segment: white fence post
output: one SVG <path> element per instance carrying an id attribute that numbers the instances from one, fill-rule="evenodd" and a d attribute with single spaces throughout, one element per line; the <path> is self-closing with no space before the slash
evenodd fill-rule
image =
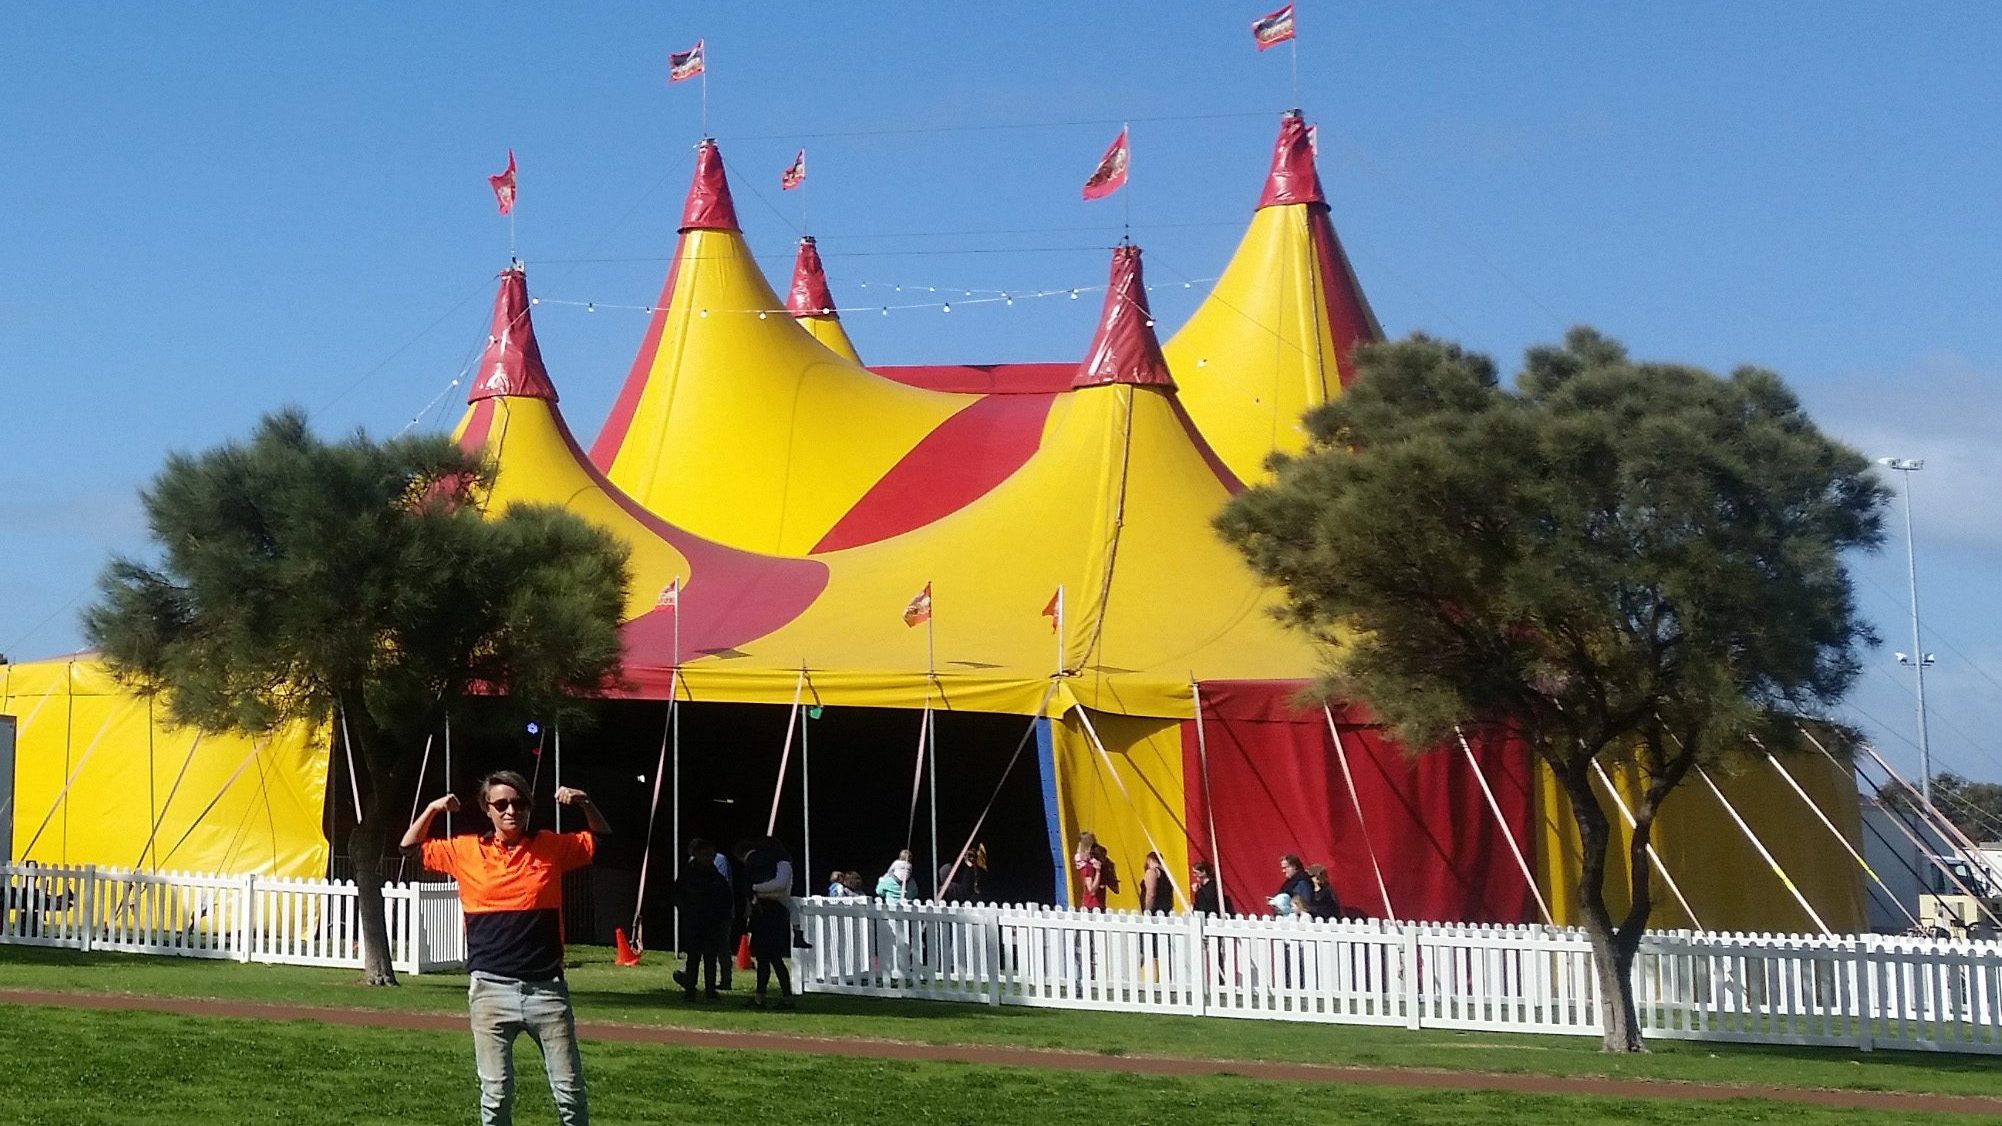
<path id="1" fill-rule="evenodd" d="M 235 936 L 236 946 L 236 960 L 243 963 L 251 962 L 259 932 L 255 924 L 256 908 L 256 878 L 254 874 L 245 874 L 238 889 Z"/>
<path id="2" fill-rule="evenodd" d="M 79 950 L 86 952 L 92 951 L 96 927 L 97 871 L 95 865 L 86 865 L 83 869 L 82 886 L 80 890 L 81 909 Z"/>
<path id="3" fill-rule="evenodd" d="M 1425 994 L 1422 990 L 1421 973 L 1421 951 L 1417 926 L 1410 923 L 1399 923 L 1404 940 L 1402 950 L 1403 995 L 1405 1010 L 1405 1025 L 1408 1029 L 1417 1030 L 1423 1027 L 1423 1001 Z"/>
<path id="4" fill-rule="evenodd" d="M 1207 1015 L 1209 1007 L 1210 976 L 1208 972 L 1209 961 L 1205 931 L 1205 914 L 1193 910 L 1189 916 L 1189 941 L 1184 966 L 1186 988 L 1196 1015 Z"/>

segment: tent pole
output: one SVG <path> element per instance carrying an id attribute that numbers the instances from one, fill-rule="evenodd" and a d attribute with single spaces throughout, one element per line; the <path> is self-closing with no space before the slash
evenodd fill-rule
<path id="1" fill-rule="evenodd" d="M 937 757 L 936 742 L 937 723 L 935 716 L 927 726 L 929 745 L 926 761 L 930 822 L 929 840 L 930 844 L 930 863 L 924 883 L 933 887 L 934 899 L 942 889 L 935 884 L 939 870 L 938 813 L 936 770 Z"/>
<path id="2" fill-rule="evenodd" d="M 671 873 L 676 883 L 677 889 L 685 846 L 682 839 L 680 789 L 681 780 L 679 730 L 678 667 L 671 676 L 669 705 L 667 721 L 672 760 L 671 827 Z M 677 909 L 673 914 L 671 936 L 676 952 L 681 949 L 679 928 L 680 916 Z M 655 779 L 658 785 L 658 768 Z"/>
<path id="3" fill-rule="evenodd" d="M 563 789 L 562 774 L 561 741 L 560 724 L 552 722 L 553 736 L 553 785 L 555 791 L 559 792 Z M 552 800 L 553 812 L 553 828 L 559 834 L 562 830 L 562 803 Z"/>
<path id="4" fill-rule="evenodd" d="M 1214 816 L 1214 804 L 1207 758 L 1206 740 L 1199 683 L 1192 676 L 1191 685 L 1195 711 L 1195 726 L 1210 850 L 1210 860 L 1217 886 L 1219 914 L 1227 915 L 1225 886 Z"/>
<path id="5" fill-rule="evenodd" d="M 810 802 L 809 714 L 801 717 L 800 741 L 801 753 L 802 817 L 802 862 L 804 870 L 806 892 L 812 894 L 815 880 L 812 862 Z"/>
<path id="6" fill-rule="evenodd" d="M 444 788 L 446 793 L 452 793 L 451 738 L 450 716 L 447 710 L 444 722 L 443 756 Z M 448 809 L 445 815 L 446 833 L 448 839 L 453 833 L 453 813 Z"/>

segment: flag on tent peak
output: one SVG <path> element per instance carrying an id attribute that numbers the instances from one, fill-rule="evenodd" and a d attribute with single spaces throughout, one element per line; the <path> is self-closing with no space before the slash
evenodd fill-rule
<path id="1" fill-rule="evenodd" d="M 1111 194 L 1126 184 L 1130 157 L 1128 130 L 1124 127 L 1105 153 L 1083 187 L 1083 199 L 1088 200 L 1099 199 Z"/>
<path id="2" fill-rule="evenodd" d="M 669 54 L 670 70 L 668 80 L 670 84 L 679 82 L 704 74 L 704 40 L 699 39 L 689 51 Z"/>
<path id="3" fill-rule="evenodd" d="M 508 151 L 507 167 L 503 172 L 488 177 L 488 181 L 497 201 L 499 213 L 503 215 L 509 214 L 514 206 L 516 195 L 516 165 L 515 156 L 511 148 Z"/>
<path id="4" fill-rule="evenodd" d="M 1253 21 L 1251 28 L 1257 50 L 1262 51 L 1295 38 L 1294 5 L 1290 3 Z"/>
<path id="5" fill-rule="evenodd" d="M 800 149 L 797 154 L 794 161 L 781 175 L 781 189 L 788 191 L 800 187 L 806 177 L 806 168 L 805 149 Z"/>
<path id="6" fill-rule="evenodd" d="M 1157 337 L 1142 276 L 1140 247 L 1127 242 L 1114 248 L 1110 277 L 1098 329 L 1071 383 L 1073 388 L 1122 383 L 1145 386 L 1160 386 L 1172 391 L 1175 387 Z"/>
<path id="7" fill-rule="evenodd" d="M 909 603 L 903 611 L 902 618 L 907 627 L 914 627 L 930 620 L 932 616 L 932 584 L 928 581 L 923 588 Z"/>
<path id="8" fill-rule="evenodd" d="M 719 149 L 713 140 L 705 138 L 697 147 L 695 172 L 691 183 L 679 229 L 684 233 L 691 230 L 741 231 L 734 209 L 734 205 Z"/>
<path id="9" fill-rule="evenodd" d="M 1275 146 L 1267 181 L 1258 204 L 1258 208 L 1294 204 L 1324 204 L 1325 198 L 1316 170 L 1313 128 L 1307 125 L 1297 109 L 1284 113 Z"/>
<path id="10" fill-rule="evenodd" d="M 558 397 L 542 360 L 531 321 L 525 281 L 525 269 L 517 262 L 501 272 L 487 346 L 474 370 L 468 395 L 468 403 L 490 398 L 511 397 L 539 398 L 554 402 Z"/>
<path id="11" fill-rule="evenodd" d="M 1041 613 L 1050 620 L 1052 633 L 1061 632 L 1064 609 L 1064 587 L 1060 584 Z"/>

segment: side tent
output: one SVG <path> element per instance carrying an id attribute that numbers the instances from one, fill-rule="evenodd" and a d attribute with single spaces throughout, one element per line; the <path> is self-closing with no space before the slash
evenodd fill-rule
<path id="1" fill-rule="evenodd" d="M 122 689 L 98 660 L 85 656 L 0 667 L 0 712 L 18 717 L 14 791 L 0 797 L 13 821 L 16 862 L 321 878 L 328 868 L 328 847 L 322 823 L 331 759 L 326 735 L 297 725 L 261 738 L 208 735 L 167 725 L 158 703 Z"/>

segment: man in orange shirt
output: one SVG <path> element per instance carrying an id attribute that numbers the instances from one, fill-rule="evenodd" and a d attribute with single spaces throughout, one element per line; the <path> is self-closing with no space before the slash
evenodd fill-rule
<path id="1" fill-rule="evenodd" d="M 424 867 L 457 879 L 466 928 L 466 967 L 470 975 L 469 1006 L 481 1092 L 481 1121 L 487 1126 L 510 1126 L 514 1089 L 513 1040 L 524 1031 L 540 1046 L 559 1118 L 567 1126 L 588 1126 L 587 1095 L 575 1036 L 574 1015 L 563 974 L 562 875 L 592 862 L 597 836 L 611 831 L 600 812 L 582 791 L 564 786 L 556 790 L 555 801 L 582 809 L 590 831 L 559 834 L 533 829 L 529 782 L 516 772 L 500 770 L 483 778 L 478 799 L 492 831 L 434 840 L 426 839 L 435 816 L 462 808 L 456 795 L 448 794 L 425 807 L 405 832 L 401 845 L 420 854 Z"/>

